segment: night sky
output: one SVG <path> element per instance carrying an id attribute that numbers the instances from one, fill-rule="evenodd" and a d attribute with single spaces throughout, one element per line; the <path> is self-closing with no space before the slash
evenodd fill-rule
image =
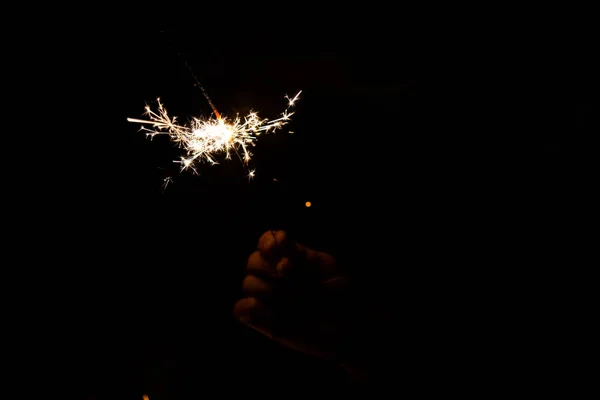
<path id="1" fill-rule="evenodd" d="M 37 234 L 56 236 L 62 245 L 50 249 L 64 267 L 50 273 L 61 289 L 60 311 L 51 319 L 69 354 L 66 372 L 83 399 L 140 399 L 145 392 L 153 400 L 197 399 L 212 394 L 291 394 L 300 388 L 343 391 L 355 387 L 340 369 L 283 349 L 241 326 L 232 318 L 232 306 L 238 298 L 247 256 L 252 252 L 261 233 L 274 227 L 289 230 L 302 242 L 347 258 L 366 260 L 363 270 L 352 271 L 371 280 L 383 279 L 387 291 L 398 274 L 418 280 L 437 274 L 436 282 L 450 276 L 447 267 L 438 263 L 443 254 L 453 257 L 466 248 L 461 229 L 475 229 L 513 215 L 523 200 L 537 216 L 551 208 L 535 201 L 549 193 L 558 196 L 569 181 L 564 165 L 573 154 L 589 155 L 582 145 L 588 133 L 598 128 L 594 100 L 579 92 L 567 101 L 528 108 L 523 102 L 506 106 L 507 120 L 492 123 L 476 101 L 442 107 L 449 93 L 424 94 L 413 32 L 407 25 L 382 23 L 379 31 L 365 31 L 352 24 L 311 35 L 278 29 L 235 30 L 229 35 L 215 34 L 211 40 L 198 28 L 149 23 L 138 29 L 115 30 L 109 40 L 94 40 L 83 49 L 75 44 L 67 46 L 72 62 L 60 70 L 77 94 L 67 96 L 66 110 L 77 129 L 68 129 L 67 139 L 46 172 L 62 178 L 37 192 L 62 200 L 38 206 L 48 224 Z M 303 91 L 290 124 L 279 132 L 259 138 L 251 163 L 257 175 L 251 182 L 238 159 L 198 167 L 198 175 L 180 171 L 174 161 L 182 154 L 165 136 L 150 140 L 125 118 L 141 118 L 145 105 L 160 97 L 170 114 L 184 119 L 212 112 L 186 67 L 187 61 L 221 114 L 230 115 L 255 110 L 265 118 L 274 118 L 287 106 L 284 96 Z M 428 244 L 446 235 L 462 245 L 432 249 Z M 508 137 L 511 125 L 539 131 L 532 136 Z M 466 131 L 485 135 L 478 141 L 460 134 Z M 163 178 L 172 176 L 173 182 L 163 191 Z M 469 211 L 482 217 L 466 222 Z M 581 141 L 565 140 L 565 130 Z M 527 125 L 518 124 L 526 114 Z"/>

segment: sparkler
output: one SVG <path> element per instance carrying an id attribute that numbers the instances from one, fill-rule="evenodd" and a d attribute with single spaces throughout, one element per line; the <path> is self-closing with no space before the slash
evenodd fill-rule
<path id="1" fill-rule="evenodd" d="M 230 159 L 233 152 L 247 165 L 252 155 L 249 149 L 261 134 L 275 131 L 287 124 L 294 113 L 290 111 L 300 97 L 301 91 L 292 98 L 285 96 L 288 102 L 286 109 L 282 112 L 280 117 L 272 120 L 260 118 L 257 113 L 251 111 L 248 115 L 241 117 L 239 115 L 232 119 L 220 114 L 213 105 L 205 90 L 200 86 L 216 117 L 204 118 L 193 118 L 188 125 L 180 125 L 175 117 L 170 117 L 160 99 L 157 99 L 158 106 L 156 110 L 147 105 L 146 110 L 147 120 L 130 118 L 126 119 L 130 122 L 151 126 L 151 128 L 144 126 L 140 129 L 146 132 L 147 137 L 152 138 L 157 135 L 168 135 L 170 139 L 184 149 L 185 155 L 177 162 L 181 163 L 181 170 L 190 169 L 197 173 L 195 166 L 200 163 L 207 162 L 213 165 L 218 164 L 218 154 L 224 154 L 226 159 Z M 255 170 L 250 170 L 247 178 L 252 179 L 255 175 Z"/>

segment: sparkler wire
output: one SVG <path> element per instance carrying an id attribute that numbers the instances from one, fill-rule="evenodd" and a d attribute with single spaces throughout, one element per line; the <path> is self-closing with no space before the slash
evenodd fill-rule
<path id="1" fill-rule="evenodd" d="M 192 68 L 188 63 L 186 60 L 185 61 L 179 52 L 179 55 L 182 59 L 184 64 L 188 70 L 191 76 L 195 82 L 196 86 L 200 88 L 205 98 L 218 119 L 220 120 L 221 116 L 212 102 L 212 101 L 208 95 L 208 94 L 199 80 L 195 74 Z"/>

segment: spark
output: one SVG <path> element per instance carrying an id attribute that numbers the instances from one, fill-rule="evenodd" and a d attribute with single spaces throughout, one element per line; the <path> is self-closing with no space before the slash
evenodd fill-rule
<path id="1" fill-rule="evenodd" d="M 190 169 L 197 173 L 196 166 L 200 163 L 218 164 L 218 160 L 222 155 L 227 160 L 231 159 L 231 154 L 235 154 L 247 166 L 252 156 L 249 148 L 255 145 L 257 138 L 263 133 L 274 132 L 287 124 L 294 113 L 290 111 L 300 96 L 301 90 L 293 98 L 285 97 L 288 101 L 287 107 L 281 114 L 279 118 L 271 120 L 259 118 L 258 113 L 252 111 L 243 117 L 237 116 L 231 119 L 217 112 L 211 102 L 215 117 L 203 118 L 192 118 L 189 124 L 183 125 L 178 123 L 177 117 L 171 117 L 158 97 L 157 101 L 158 105 L 156 111 L 147 105 L 145 109 L 146 120 L 142 119 L 127 118 L 129 122 L 138 123 L 144 125 L 141 129 L 151 139 L 158 135 L 168 135 L 170 139 L 184 149 L 185 155 L 178 161 L 181 165 L 181 170 Z M 248 175 L 251 180 L 256 175 L 253 169 Z M 165 187 L 170 182 L 165 180 Z"/>
<path id="2" fill-rule="evenodd" d="M 288 101 L 288 105 L 290 106 L 294 106 L 295 102 L 300 98 L 301 91 L 300 91 L 291 99 L 286 95 L 285 97 Z"/>
<path id="3" fill-rule="evenodd" d="M 163 179 L 163 186 L 162 184 L 163 192 L 164 192 L 170 183 L 174 183 L 172 177 L 168 176 L 167 177 Z"/>

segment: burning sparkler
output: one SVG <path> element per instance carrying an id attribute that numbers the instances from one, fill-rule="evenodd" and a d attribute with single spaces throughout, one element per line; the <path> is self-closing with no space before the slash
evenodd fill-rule
<path id="1" fill-rule="evenodd" d="M 178 144 L 185 152 L 180 161 L 182 170 L 189 168 L 196 172 L 194 166 L 201 162 L 208 162 L 213 165 L 218 164 L 217 155 L 224 154 L 226 159 L 230 159 L 233 152 L 247 165 L 252 155 L 248 148 L 254 145 L 259 135 L 277 130 L 288 123 L 293 114 L 290 110 L 299 98 L 301 91 L 292 98 L 285 96 L 288 102 L 287 107 L 279 118 L 273 120 L 261 119 L 255 111 L 243 117 L 236 116 L 233 120 L 219 114 L 203 89 L 204 94 L 212 108 L 216 117 L 204 118 L 193 118 L 188 125 L 179 125 L 176 117 L 169 116 L 166 109 L 159 99 L 157 99 L 158 106 L 156 111 L 146 105 L 146 115 L 150 118 L 147 120 L 128 118 L 127 121 L 152 126 L 152 128 L 142 127 L 148 137 L 152 138 L 157 135 L 168 135 L 172 141 Z M 255 171 L 251 170 L 248 175 L 250 180 L 255 176 Z"/>

